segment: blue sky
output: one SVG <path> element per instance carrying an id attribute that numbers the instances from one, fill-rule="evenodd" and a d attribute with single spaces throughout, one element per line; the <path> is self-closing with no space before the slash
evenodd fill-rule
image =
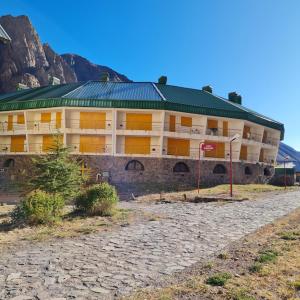
<path id="1" fill-rule="evenodd" d="M 60 0 L 43 1 L 39 0 L 0 0 L 0 14 L 28 15 L 39 34 L 43 42 L 49 42 L 56 52 L 80 54 L 95 63 L 109 66 L 136 81 L 156 81 L 160 75 L 167 75 L 170 84 L 199 88 L 207 84 L 213 85 L 214 93 L 226 97 L 228 92 L 237 90 L 243 97 L 243 104 L 248 107 L 284 123 L 286 128 L 285 142 L 299 150 L 300 144 L 298 122 L 300 115 L 300 0 L 185 0 L 117 0 L 113 1 L 92 0 L 82 1 Z"/>

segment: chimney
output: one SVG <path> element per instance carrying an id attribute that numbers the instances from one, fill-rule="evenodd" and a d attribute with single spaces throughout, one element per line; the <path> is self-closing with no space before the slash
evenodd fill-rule
<path id="1" fill-rule="evenodd" d="M 30 88 L 26 85 L 21 83 L 18 83 L 16 87 L 17 92 L 18 91 L 21 90 L 25 90 Z"/>
<path id="2" fill-rule="evenodd" d="M 158 83 L 161 84 L 162 84 L 166 85 L 167 83 L 167 76 L 162 76 L 158 79 Z"/>
<path id="3" fill-rule="evenodd" d="M 54 76 L 49 76 L 48 74 L 49 84 L 52 85 L 60 85 L 60 79 Z"/>
<path id="4" fill-rule="evenodd" d="M 207 92 L 209 93 L 212 93 L 213 91 L 211 86 L 209 85 L 205 86 L 204 87 L 203 85 L 202 90 Z"/>
<path id="5" fill-rule="evenodd" d="M 229 93 L 228 94 L 228 99 L 229 101 L 234 103 L 239 104 L 241 105 L 242 103 L 242 96 L 240 95 L 235 92 L 231 92 Z"/>
<path id="6" fill-rule="evenodd" d="M 103 72 L 105 73 L 102 73 L 100 81 L 103 82 L 109 82 L 109 73 L 107 72 Z"/>

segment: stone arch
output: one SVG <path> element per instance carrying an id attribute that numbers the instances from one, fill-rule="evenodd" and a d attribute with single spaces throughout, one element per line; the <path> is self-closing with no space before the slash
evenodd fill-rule
<path id="1" fill-rule="evenodd" d="M 248 166 L 246 166 L 244 170 L 245 175 L 252 175 L 252 171 L 250 167 Z"/>
<path id="2" fill-rule="evenodd" d="M 227 172 L 226 167 L 222 164 L 218 164 L 214 167 L 213 172 L 215 174 L 226 174 Z"/>
<path id="3" fill-rule="evenodd" d="M 265 167 L 263 171 L 264 175 L 264 176 L 269 177 L 272 175 L 270 169 L 266 167 L 266 169 Z"/>
<path id="4" fill-rule="evenodd" d="M 11 158 L 10 158 L 6 160 L 3 165 L 4 168 L 13 168 L 15 165 L 15 160 Z"/>
<path id="5" fill-rule="evenodd" d="M 173 170 L 173 172 L 186 172 L 184 173 L 190 172 L 189 168 L 186 163 L 182 162 L 178 162 L 174 165 Z"/>
<path id="6" fill-rule="evenodd" d="M 127 171 L 144 171 L 144 166 L 140 161 L 136 160 L 132 160 L 130 161 L 126 164 L 125 169 Z"/>

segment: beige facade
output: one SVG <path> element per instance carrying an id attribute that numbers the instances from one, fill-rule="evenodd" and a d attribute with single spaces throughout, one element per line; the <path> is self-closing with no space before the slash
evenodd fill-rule
<path id="1" fill-rule="evenodd" d="M 280 140 L 280 131 L 246 121 L 236 119 L 158 110 L 114 109 L 78 108 L 62 108 L 35 109 L 23 111 L 0 112 L 0 155 L 31 155 L 47 153 L 53 142 L 51 137 L 55 134 L 60 134 L 64 145 L 68 147 L 73 154 L 80 155 L 106 155 L 124 157 L 145 157 L 172 158 L 196 160 L 199 156 L 199 144 L 203 142 L 215 143 L 217 150 L 210 153 L 201 153 L 201 159 L 209 161 L 229 161 L 229 142 L 231 137 L 237 134 L 241 137 L 233 143 L 233 161 L 253 164 L 260 163 L 271 165 L 275 163 Z"/>

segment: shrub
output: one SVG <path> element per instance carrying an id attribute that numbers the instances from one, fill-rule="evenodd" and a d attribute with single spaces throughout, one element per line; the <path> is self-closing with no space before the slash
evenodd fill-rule
<path id="1" fill-rule="evenodd" d="M 281 238 L 285 240 L 295 240 L 300 239 L 300 234 L 297 232 L 293 232 L 289 231 L 291 232 L 285 232 L 281 233 Z"/>
<path id="2" fill-rule="evenodd" d="M 251 266 L 249 267 L 249 271 L 252 273 L 257 273 L 261 271 L 263 266 L 261 263 L 257 262 L 256 262 Z"/>
<path id="3" fill-rule="evenodd" d="M 57 194 L 50 194 L 40 190 L 34 190 L 25 196 L 24 200 L 15 208 L 11 215 L 12 221 L 15 223 L 25 223 L 30 225 L 45 224 L 50 224 L 60 219 L 64 205 L 64 201 L 61 195 Z"/>
<path id="4" fill-rule="evenodd" d="M 91 186 L 81 193 L 75 200 L 75 204 L 76 208 L 90 215 L 94 215 L 107 216 L 112 214 L 113 209 L 115 205 L 118 201 L 118 197 L 115 188 L 107 183 L 106 182 Z"/>
<path id="5" fill-rule="evenodd" d="M 231 278 L 231 274 L 225 272 L 223 273 L 217 273 L 214 275 L 210 277 L 206 280 L 206 283 L 215 286 L 224 286 L 227 281 Z"/>
<path id="6" fill-rule="evenodd" d="M 257 259 L 258 262 L 263 263 L 267 262 L 271 262 L 275 260 L 276 260 L 277 256 L 278 256 L 278 252 L 273 250 L 266 250 L 262 252 L 261 252 L 259 257 Z"/>

